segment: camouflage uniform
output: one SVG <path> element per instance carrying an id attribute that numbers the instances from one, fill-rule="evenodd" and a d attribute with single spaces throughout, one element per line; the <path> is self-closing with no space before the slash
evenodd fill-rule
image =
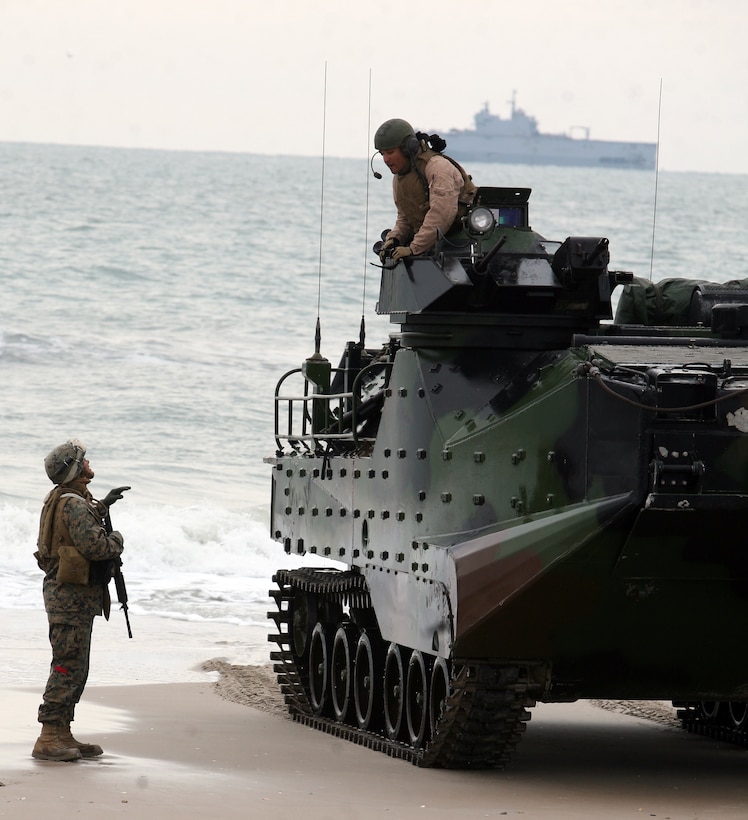
<path id="1" fill-rule="evenodd" d="M 43 595 L 49 623 L 49 637 L 52 650 L 51 670 L 38 715 L 39 723 L 67 724 L 73 720 L 75 707 L 82 695 L 88 675 L 91 638 L 93 620 L 108 603 L 108 592 L 104 583 L 111 577 L 111 560 L 117 558 L 123 550 L 122 536 L 116 532 L 106 535 L 101 521 L 108 508 L 102 502 L 93 500 L 85 479 L 79 478 L 54 488 L 45 500 L 40 523 L 39 551 L 36 555 L 39 565 L 45 572 Z M 58 582 L 57 577 L 60 562 L 59 547 L 73 545 L 81 556 L 91 562 L 89 582 L 84 584 Z"/>

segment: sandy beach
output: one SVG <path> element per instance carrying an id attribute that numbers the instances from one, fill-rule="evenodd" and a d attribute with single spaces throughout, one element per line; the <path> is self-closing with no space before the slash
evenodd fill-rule
<path id="1" fill-rule="evenodd" d="M 589 703 L 538 705 L 510 769 L 503 771 L 469 772 L 421 769 L 300 725 L 287 718 L 270 666 L 219 659 L 206 648 L 203 663 L 184 667 L 182 674 L 204 680 L 88 686 L 73 728 L 81 739 L 101 744 L 106 753 L 101 758 L 66 764 L 34 761 L 29 754 L 38 730 L 36 711 L 41 686 L 3 686 L 0 708 L 3 731 L 0 750 L 0 817 L 38 819 L 54 816 L 98 819 L 117 816 L 144 818 L 309 818 L 442 817 L 603 818 L 656 817 L 674 820 L 748 817 L 748 751 L 683 733 L 673 721 L 673 710 L 666 704 Z M 146 662 L 157 677 L 164 671 L 151 659 Z M 42 643 L 35 655 L 47 656 Z M 0 655 L 7 665 L 9 654 L 6 649 Z"/>

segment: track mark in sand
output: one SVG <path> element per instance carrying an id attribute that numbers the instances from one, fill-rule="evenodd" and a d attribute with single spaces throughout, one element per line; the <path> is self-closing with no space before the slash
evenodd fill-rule
<path id="1" fill-rule="evenodd" d="M 668 703 L 663 701 L 602 700 L 590 700 L 591 705 L 604 710 L 646 720 L 672 728 L 682 729 L 681 722 L 677 717 L 675 708 Z"/>
<path id="2" fill-rule="evenodd" d="M 233 665 L 215 658 L 202 664 L 201 669 L 207 672 L 218 671 L 221 678 L 214 684 L 217 694 L 229 701 L 259 709 L 263 711 L 288 717 L 288 711 L 280 691 L 272 665 L 256 666 Z"/>
<path id="3" fill-rule="evenodd" d="M 270 713 L 288 717 L 288 711 L 282 695 L 278 687 L 277 679 L 271 664 L 258 666 L 244 665 L 233 665 L 218 659 L 214 659 L 204 662 L 201 667 L 205 672 L 216 671 L 221 675 L 215 685 L 217 694 L 227 700 L 242 705 L 250 706 Z M 667 702 L 659 701 L 607 700 L 590 700 L 591 705 L 606 711 L 646 720 L 671 728 L 682 729 L 681 724 L 676 715 L 676 710 Z"/>

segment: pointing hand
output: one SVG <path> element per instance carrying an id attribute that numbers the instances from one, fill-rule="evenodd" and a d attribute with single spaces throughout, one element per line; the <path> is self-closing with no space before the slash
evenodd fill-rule
<path id="1" fill-rule="evenodd" d="M 130 490 L 131 486 L 121 486 L 123 487 L 113 488 L 101 502 L 108 507 L 112 505 L 118 500 L 122 499 L 124 491 Z"/>

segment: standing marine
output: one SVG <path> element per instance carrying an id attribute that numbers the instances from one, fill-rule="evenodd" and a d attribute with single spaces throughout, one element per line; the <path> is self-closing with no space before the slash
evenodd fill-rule
<path id="1" fill-rule="evenodd" d="M 433 248 L 438 238 L 460 227 L 460 220 L 473 200 L 477 189 L 470 177 L 458 163 L 431 146 L 445 147 L 446 143 L 435 135 L 428 139 L 425 134 L 417 134 L 407 121 L 398 118 L 385 121 L 375 132 L 374 145 L 393 175 L 393 195 L 397 210 L 397 218 L 394 226 L 385 236 L 381 256 L 389 255 L 395 261 L 406 256 L 423 254 Z"/>
<path id="2" fill-rule="evenodd" d="M 77 439 L 70 439 L 52 450 L 43 461 L 47 475 L 56 486 L 45 498 L 40 519 L 37 562 L 44 573 L 43 594 L 48 620 L 52 659 L 49 677 L 38 712 L 38 720 L 42 725 L 42 731 L 33 748 L 32 757 L 43 760 L 69 761 L 101 755 L 103 751 L 99 745 L 81 742 L 72 737 L 71 729 L 75 708 L 81 697 L 88 677 L 93 619 L 103 612 L 108 618 L 110 602 L 107 584 L 112 577 L 113 561 L 118 560 L 123 550 L 123 536 L 103 524 L 108 518 L 108 509 L 129 487 L 113 488 L 102 501 L 94 500 L 87 486 L 94 476 L 83 443 Z"/>

